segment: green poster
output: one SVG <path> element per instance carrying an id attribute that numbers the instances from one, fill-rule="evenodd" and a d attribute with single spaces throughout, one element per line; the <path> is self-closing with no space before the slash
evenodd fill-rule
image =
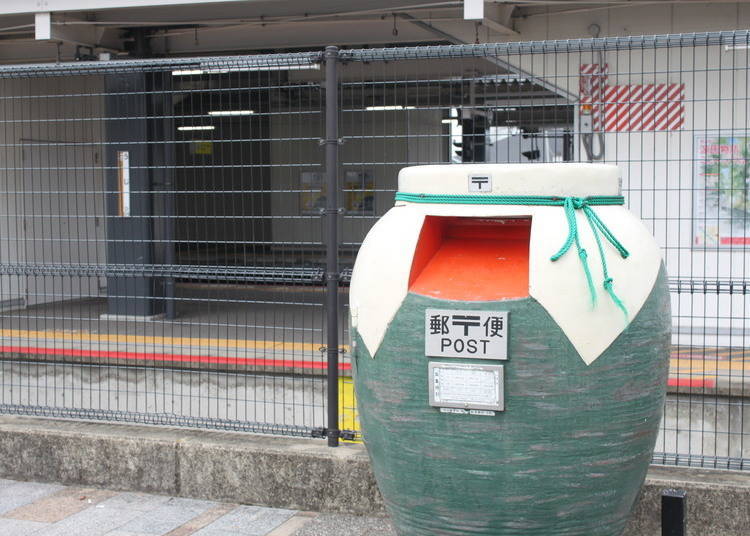
<path id="1" fill-rule="evenodd" d="M 694 221 L 694 245 L 698 246 L 719 248 L 744 247 L 750 244 L 750 137 L 718 136 L 697 135 L 695 139 L 695 180 L 693 221 Z"/>

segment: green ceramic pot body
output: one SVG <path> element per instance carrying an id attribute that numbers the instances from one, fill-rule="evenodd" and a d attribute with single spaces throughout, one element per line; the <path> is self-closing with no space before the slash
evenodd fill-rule
<path id="1" fill-rule="evenodd" d="M 409 294 L 391 323 L 374 359 L 354 332 L 356 392 L 365 441 L 380 489 L 398 532 L 403 536 L 431 535 L 616 536 L 623 531 L 650 463 L 664 403 L 670 340 L 670 307 L 667 283 L 663 268 L 649 297 L 630 324 L 597 360 L 587 366 L 551 317 L 533 298 L 478 303 L 449 301 Z M 424 353 L 424 321 L 426 308 L 467 310 L 508 311 L 511 317 L 505 376 L 505 410 L 493 416 L 449 415 L 428 404 L 428 361 Z"/>

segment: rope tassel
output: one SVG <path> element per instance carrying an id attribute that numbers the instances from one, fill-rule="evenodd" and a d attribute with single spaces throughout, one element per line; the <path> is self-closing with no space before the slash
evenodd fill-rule
<path id="1" fill-rule="evenodd" d="M 613 245 L 623 258 L 627 258 L 630 254 L 616 238 L 606 225 L 590 207 L 590 200 L 596 198 L 587 198 L 567 197 L 562 201 L 569 227 L 568 237 L 560 250 L 551 257 L 551 261 L 556 261 L 564 255 L 575 243 L 587 281 L 593 307 L 596 305 L 596 291 L 588 264 L 586 250 L 581 246 L 575 210 L 581 210 L 588 221 L 597 245 L 602 265 L 602 270 L 604 278 L 603 287 L 615 304 L 623 313 L 628 320 L 628 311 L 621 299 L 616 294 L 613 288 L 613 279 L 609 276 L 606 258 L 601 238 L 602 235 Z"/>
<path id="2" fill-rule="evenodd" d="M 462 204 L 563 206 L 568 224 L 568 235 L 562 246 L 550 259 L 553 263 L 563 256 L 575 245 L 586 279 L 593 308 L 597 302 L 597 292 L 588 262 L 588 254 L 581 244 L 576 215 L 577 209 L 582 211 L 594 236 L 601 261 L 604 279 L 603 288 L 615 304 L 623 313 L 627 322 L 628 314 L 626 306 L 614 291 L 612 278 L 609 274 L 602 240 L 602 236 L 619 252 L 622 258 L 627 258 L 630 254 L 590 206 L 597 205 L 624 205 L 623 196 L 593 196 L 584 198 L 574 197 L 539 196 L 492 196 L 437 194 L 420 194 L 396 192 L 395 200 L 416 203 Z"/>

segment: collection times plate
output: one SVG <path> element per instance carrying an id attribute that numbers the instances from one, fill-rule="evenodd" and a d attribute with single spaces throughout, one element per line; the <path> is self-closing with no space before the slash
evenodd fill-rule
<path id="1" fill-rule="evenodd" d="M 458 408 L 466 410 L 504 411 L 504 367 L 500 365 L 487 365 L 459 364 L 439 362 L 430 362 L 428 372 L 430 385 L 429 392 L 429 402 L 431 406 L 443 408 Z"/>

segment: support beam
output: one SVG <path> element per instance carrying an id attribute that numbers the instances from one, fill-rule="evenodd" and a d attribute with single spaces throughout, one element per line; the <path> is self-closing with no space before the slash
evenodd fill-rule
<path id="1" fill-rule="evenodd" d="M 512 21 L 511 17 L 515 7 L 511 5 L 493 5 L 491 6 L 485 6 L 485 11 L 482 19 L 481 24 L 489 29 L 502 35 L 519 35 L 512 27 Z"/>
<path id="2" fill-rule="evenodd" d="M 66 26 L 52 22 L 52 30 L 51 39 L 71 44 L 95 48 L 101 48 L 97 38 L 98 29 L 94 26 Z"/>
<path id="3" fill-rule="evenodd" d="M 491 57 L 484 57 L 485 60 L 507 71 L 518 75 L 572 102 L 579 100 L 577 96 L 560 87 L 555 85 L 550 82 L 499 58 Z M 467 41 L 446 32 L 426 22 L 407 14 L 401 14 L 400 17 L 425 30 L 453 44 L 468 44 Z"/>
<path id="4" fill-rule="evenodd" d="M 67 25 L 64 23 L 54 21 L 51 12 L 35 13 L 35 40 L 40 41 L 54 41 L 94 48 L 103 49 L 112 52 L 118 52 L 119 49 L 101 45 L 101 39 L 107 29 L 91 25 Z"/>
<path id="5" fill-rule="evenodd" d="M 172 161 L 154 149 L 163 145 L 143 142 L 163 142 L 170 133 L 165 130 L 171 126 L 170 120 L 161 118 L 172 111 L 166 109 L 162 96 L 169 87 L 160 87 L 165 78 L 154 73 L 128 72 L 105 76 L 105 117 L 149 117 L 144 121 L 105 121 L 104 128 L 107 144 L 104 159 L 107 166 L 105 182 L 108 193 L 106 200 L 107 265 L 146 266 L 161 264 L 156 258 L 155 224 L 163 218 L 155 217 L 153 190 L 155 181 L 165 181 L 164 166 Z M 149 276 L 137 277 L 113 277 L 107 277 L 107 314 L 102 318 L 110 320 L 152 320 L 164 314 L 166 293 L 163 279 Z M 128 165 L 126 170 L 123 158 L 127 158 Z"/>
<path id="6" fill-rule="evenodd" d="M 484 18 L 480 23 L 488 28 L 493 31 L 503 35 L 518 35 L 518 32 L 509 27 L 503 25 L 493 20 L 488 18 Z"/>

